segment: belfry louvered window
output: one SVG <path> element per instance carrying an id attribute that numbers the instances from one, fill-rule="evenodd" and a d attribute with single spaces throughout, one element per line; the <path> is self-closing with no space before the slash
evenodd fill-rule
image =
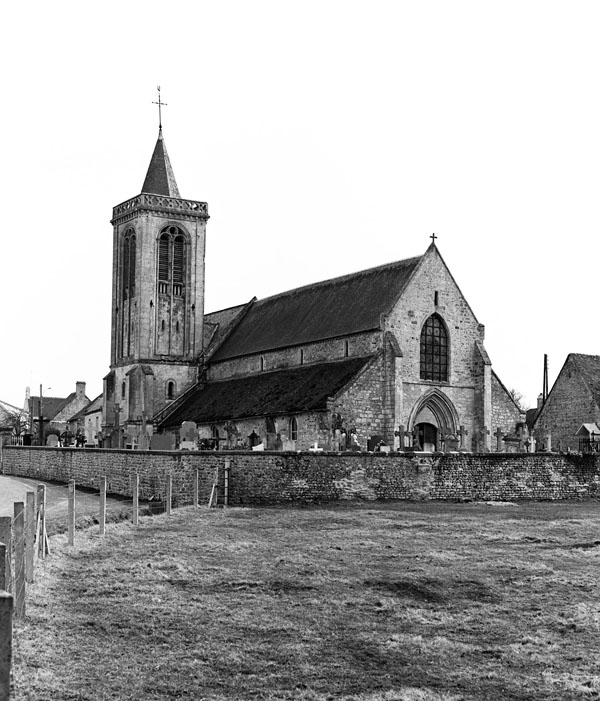
<path id="1" fill-rule="evenodd" d="M 427 319 L 421 331 L 420 344 L 420 379 L 427 380 L 442 382 L 448 381 L 448 338 L 446 329 L 441 318 L 436 313 Z"/>
<path id="2" fill-rule="evenodd" d="M 158 280 L 159 294 L 172 294 L 176 296 L 183 296 L 185 280 L 185 238 L 182 231 L 177 226 L 169 226 L 162 230 L 158 243 Z"/>
<path id="3" fill-rule="evenodd" d="M 123 272 L 122 295 L 124 300 L 135 296 L 135 273 L 136 251 L 136 238 L 133 229 L 128 229 L 125 234 L 123 241 Z"/>

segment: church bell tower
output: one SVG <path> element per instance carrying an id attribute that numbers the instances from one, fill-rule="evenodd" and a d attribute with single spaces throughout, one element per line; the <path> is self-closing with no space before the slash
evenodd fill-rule
<path id="1" fill-rule="evenodd" d="M 181 199 L 160 126 L 158 138 L 140 194 L 113 208 L 113 249 L 111 358 L 110 371 L 104 381 L 104 444 L 113 447 L 147 447 L 153 417 L 196 382 L 203 337 L 205 236 L 208 211 L 206 202 Z"/>

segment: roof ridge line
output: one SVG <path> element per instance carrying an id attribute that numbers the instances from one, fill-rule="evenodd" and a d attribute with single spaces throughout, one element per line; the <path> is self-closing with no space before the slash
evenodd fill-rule
<path id="1" fill-rule="evenodd" d="M 422 258 L 424 254 L 417 256 L 359 270 L 332 278 L 311 283 L 294 288 L 272 295 L 258 299 L 257 302 L 263 302 L 274 298 L 281 297 L 294 293 L 307 290 L 313 288 L 321 287 L 335 283 L 342 282 L 350 278 L 380 270 L 391 268 L 400 264 L 409 264 Z"/>

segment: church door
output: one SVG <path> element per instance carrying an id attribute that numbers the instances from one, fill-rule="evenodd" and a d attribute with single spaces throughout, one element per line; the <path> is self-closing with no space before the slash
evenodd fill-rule
<path id="1" fill-rule="evenodd" d="M 430 423 L 420 423 L 416 425 L 418 439 L 419 449 L 428 452 L 435 452 L 438 448 L 438 430 L 436 426 Z"/>

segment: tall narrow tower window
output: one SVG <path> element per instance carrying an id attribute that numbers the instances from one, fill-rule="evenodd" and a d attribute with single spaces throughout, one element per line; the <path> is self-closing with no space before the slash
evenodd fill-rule
<path id="1" fill-rule="evenodd" d="M 182 230 L 175 226 L 169 226 L 162 230 L 158 242 L 158 290 L 160 294 L 179 296 L 184 296 L 185 286 L 186 254 L 186 239 Z"/>
<path id="2" fill-rule="evenodd" d="M 420 345 L 420 379 L 443 382 L 448 381 L 448 338 L 446 329 L 440 316 L 435 313 L 426 320 L 421 332 Z"/>
<path id="3" fill-rule="evenodd" d="M 133 229 L 128 229 L 125 234 L 123 240 L 123 249 L 122 296 L 124 300 L 135 296 L 135 273 L 136 251 L 136 238 Z"/>

